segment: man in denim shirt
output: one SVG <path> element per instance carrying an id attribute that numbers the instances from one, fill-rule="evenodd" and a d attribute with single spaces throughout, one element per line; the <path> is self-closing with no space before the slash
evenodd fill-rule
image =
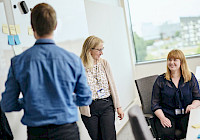
<path id="1" fill-rule="evenodd" d="M 56 13 L 50 5 L 42 3 L 34 7 L 31 13 L 31 23 L 34 33 L 34 35 L 37 40 L 33 47 L 32 47 L 21 54 L 12 58 L 7 80 L 5 84 L 6 88 L 2 95 L 2 101 L 1 103 L 2 111 L 7 112 L 24 110 L 24 114 L 21 121 L 24 125 L 27 125 L 28 139 L 43 139 L 76 140 L 80 139 L 78 128 L 76 122 L 78 119 L 78 113 L 77 106 L 83 106 L 90 105 L 92 101 L 90 88 L 87 84 L 87 80 L 85 75 L 85 71 L 80 58 L 72 53 L 58 47 L 52 39 L 53 37 L 53 32 L 56 28 L 57 22 L 56 17 Z M 24 97 L 19 100 L 20 91 Z"/>

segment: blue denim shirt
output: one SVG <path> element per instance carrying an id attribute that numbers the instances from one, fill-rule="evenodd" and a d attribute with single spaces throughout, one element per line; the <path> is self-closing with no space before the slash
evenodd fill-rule
<path id="1" fill-rule="evenodd" d="M 183 77 L 180 78 L 178 88 L 173 84 L 173 82 L 166 79 L 165 78 L 165 74 L 160 75 L 156 80 L 153 87 L 152 96 L 151 107 L 153 112 L 154 112 L 158 109 L 162 109 L 163 112 L 173 116 L 175 116 L 175 109 L 179 109 L 184 108 L 185 110 L 187 106 L 192 103 L 193 100 L 200 100 L 200 95 L 199 86 L 198 82 L 193 73 L 192 74 L 191 80 L 185 83 Z"/>
<path id="2" fill-rule="evenodd" d="M 1 105 L 2 111 L 6 112 L 17 111 L 24 109 L 24 114 L 21 121 L 24 125 L 31 126 L 39 126 L 51 124 L 57 124 L 57 125 L 74 122 L 78 120 L 78 113 L 77 106 L 83 106 L 90 105 L 92 101 L 92 94 L 87 82 L 85 71 L 80 58 L 74 54 L 67 51 L 55 45 L 54 41 L 49 39 L 40 39 L 36 41 L 35 45 L 21 54 L 11 59 L 11 65 L 9 71 L 7 80 L 5 86 L 5 90 L 2 94 L 2 98 Z M 20 100 L 19 99 L 20 91 L 24 97 Z"/>

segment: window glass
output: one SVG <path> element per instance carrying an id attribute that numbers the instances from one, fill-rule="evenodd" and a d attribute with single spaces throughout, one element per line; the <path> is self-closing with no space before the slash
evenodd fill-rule
<path id="1" fill-rule="evenodd" d="M 170 50 L 176 48 L 181 49 L 185 55 L 191 55 L 200 54 L 200 0 L 129 0 L 129 5 L 132 27 L 134 44 L 135 46 L 136 58 L 136 62 L 140 62 L 156 60 L 160 59 L 165 58 Z"/>

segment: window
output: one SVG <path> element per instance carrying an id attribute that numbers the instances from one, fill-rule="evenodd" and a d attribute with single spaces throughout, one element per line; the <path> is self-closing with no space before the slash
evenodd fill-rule
<path id="1" fill-rule="evenodd" d="M 134 45 L 135 45 L 136 59 L 137 63 L 141 62 L 150 61 L 166 58 L 168 53 L 172 49 L 177 48 L 182 50 L 185 55 L 189 55 L 200 54 L 200 7 L 199 9 L 200 1 L 198 0 L 129 0 L 129 6 L 132 26 Z"/>

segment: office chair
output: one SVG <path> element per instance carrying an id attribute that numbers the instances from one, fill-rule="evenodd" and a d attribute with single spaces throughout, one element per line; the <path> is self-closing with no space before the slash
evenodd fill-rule
<path id="1" fill-rule="evenodd" d="M 10 128 L 9 124 L 4 112 L 2 112 L 1 108 L 1 104 L 0 106 L 0 140 L 13 140 L 14 139 L 13 136 L 12 132 Z"/>
<path id="2" fill-rule="evenodd" d="M 159 75 L 152 75 L 154 76 L 150 76 L 135 80 L 136 85 L 140 98 L 142 106 L 142 110 L 146 119 L 147 122 L 150 127 L 150 129 L 154 138 L 158 138 L 158 137 L 155 127 L 154 121 L 153 114 L 151 110 L 151 100 L 153 85 L 155 81 L 158 76 Z"/>
<path id="3" fill-rule="evenodd" d="M 134 105 L 136 106 L 131 107 L 128 112 L 129 118 L 129 120 L 131 124 L 133 134 L 135 138 L 135 140 L 153 140 L 153 137 L 150 131 L 146 121 L 145 120 L 144 114 L 143 113 L 141 109 L 138 105 Z"/>
<path id="4" fill-rule="evenodd" d="M 135 80 L 136 85 L 140 98 L 142 106 L 142 110 L 143 112 L 148 125 L 149 127 L 150 125 L 150 130 L 152 133 L 153 137 L 159 140 L 158 134 L 156 130 L 155 125 L 153 114 L 151 110 L 151 102 L 152 92 L 153 86 L 155 81 L 158 76 L 159 75 L 152 75 L 154 76 L 150 76 Z M 175 137 L 179 139 L 182 139 L 181 134 L 182 132 L 179 130 L 175 130 Z"/>

